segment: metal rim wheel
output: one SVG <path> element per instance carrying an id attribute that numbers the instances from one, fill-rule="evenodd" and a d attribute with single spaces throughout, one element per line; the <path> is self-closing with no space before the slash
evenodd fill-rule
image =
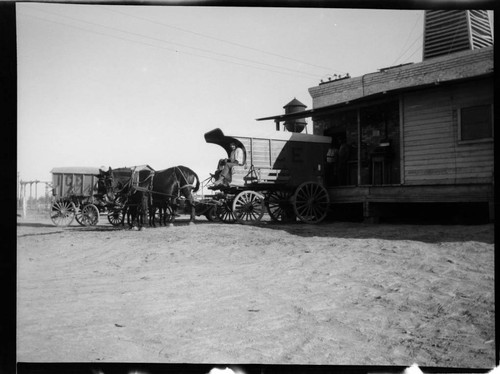
<path id="1" fill-rule="evenodd" d="M 153 215 L 152 219 L 152 223 L 155 227 L 157 222 L 160 225 L 173 223 L 175 219 L 175 215 L 173 211 L 173 209 L 170 205 L 166 205 L 165 208 L 164 214 L 163 221 L 161 220 L 160 211 L 160 207 L 155 207 L 153 212 L 150 213 Z"/>
<path id="2" fill-rule="evenodd" d="M 291 192 L 278 190 L 279 191 L 272 191 L 267 194 L 265 202 L 267 209 L 268 213 L 273 221 L 282 222 L 292 222 L 296 220 L 296 217 L 291 199 L 293 195 Z"/>
<path id="3" fill-rule="evenodd" d="M 213 222 L 218 220 L 217 213 L 217 207 L 214 205 L 210 207 L 205 214 L 205 218 L 206 217 L 208 221 Z"/>
<path id="4" fill-rule="evenodd" d="M 319 184 L 315 182 L 305 182 L 298 187 L 295 192 L 293 198 L 293 207 L 295 213 L 300 220 L 306 223 L 319 223 L 325 218 L 329 207 L 329 196 L 327 190 Z"/>
<path id="5" fill-rule="evenodd" d="M 233 209 L 234 215 L 236 219 L 239 223 L 245 224 L 249 224 L 254 223 L 260 221 L 265 212 L 264 196 L 254 191 L 243 191 L 236 196 L 233 203 Z"/>
<path id="6" fill-rule="evenodd" d="M 216 210 L 216 214 L 219 220 L 220 220 L 225 223 L 233 223 L 237 220 L 236 219 L 233 213 L 232 205 L 230 200 L 222 200 L 220 205 L 217 205 Z"/>
<path id="7" fill-rule="evenodd" d="M 99 215 L 99 211 L 97 207 L 93 204 L 86 204 L 81 208 L 77 208 L 75 215 L 75 218 L 80 225 L 85 226 L 93 226 L 98 223 Z"/>
<path id="8" fill-rule="evenodd" d="M 75 211 L 75 219 L 80 225 L 84 226 L 84 224 L 82 220 L 82 217 L 80 205 L 75 205 L 76 210 Z"/>
<path id="9" fill-rule="evenodd" d="M 124 219 L 123 209 L 114 209 L 110 211 L 109 211 L 107 215 L 107 216 L 109 223 L 113 225 L 114 226 L 118 226 L 122 224 Z"/>
<path id="10" fill-rule="evenodd" d="M 53 223 L 57 226 L 69 226 L 73 220 L 75 216 L 76 210 L 74 203 L 66 200 L 58 200 L 53 203 L 51 208 L 50 217 Z"/>

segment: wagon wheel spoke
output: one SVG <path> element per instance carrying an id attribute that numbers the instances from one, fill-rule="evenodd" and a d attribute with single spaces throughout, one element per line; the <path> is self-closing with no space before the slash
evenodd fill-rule
<path id="1" fill-rule="evenodd" d="M 75 206 L 75 219 L 80 225 L 85 226 L 84 221 L 83 223 L 82 211 L 81 206 L 77 205 L 79 206 Z"/>
<path id="2" fill-rule="evenodd" d="M 222 203 L 216 207 L 216 214 L 219 220 L 220 220 L 226 223 L 234 223 L 236 220 L 231 205 L 232 205 L 230 201 L 222 201 Z"/>
<path id="3" fill-rule="evenodd" d="M 112 211 L 108 212 L 107 217 L 109 222 L 114 226 L 118 226 L 122 224 L 124 219 L 123 209 L 113 209 Z"/>
<path id="4" fill-rule="evenodd" d="M 57 200 L 52 204 L 51 208 L 50 217 L 53 223 L 57 226 L 66 226 L 70 225 L 73 220 L 75 216 L 76 210 L 76 206 L 72 202 L 65 200 Z"/>
<path id="5" fill-rule="evenodd" d="M 260 221 L 265 211 L 264 198 L 261 194 L 253 191 L 244 191 L 237 195 L 233 203 L 233 210 L 236 220 L 240 223 L 247 224 L 256 222 Z"/>
<path id="6" fill-rule="evenodd" d="M 305 182 L 298 187 L 295 192 L 293 198 L 293 204 L 294 212 L 301 221 L 308 223 L 317 223 L 322 221 L 326 216 L 329 206 L 329 197 L 328 192 L 324 187 L 317 183 L 313 182 Z"/>
<path id="7" fill-rule="evenodd" d="M 75 216 L 75 217 L 80 224 L 84 226 L 93 226 L 97 224 L 99 217 L 99 211 L 97 207 L 93 204 L 85 204 L 80 210 L 79 208 Z"/>
<path id="8" fill-rule="evenodd" d="M 293 205 L 291 201 L 292 193 L 287 191 L 272 191 L 267 194 L 265 201 L 266 206 L 268 213 L 273 221 L 288 222 L 295 221 L 296 217 L 295 213 L 293 209 Z"/>
<path id="9" fill-rule="evenodd" d="M 206 218 L 211 222 L 219 220 L 219 219 L 217 216 L 217 207 L 214 205 L 209 208 L 205 214 Z"/>

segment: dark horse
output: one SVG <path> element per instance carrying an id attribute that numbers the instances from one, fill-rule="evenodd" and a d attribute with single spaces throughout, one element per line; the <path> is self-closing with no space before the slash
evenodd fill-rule
<path id="1" fill-rule="evenodd" d="M 177 166 L 155 172 L 152 184 L 152 212 L 158 209 L 160 218 L 160 224 L 166 225 L 168 216 L 167 212 L 171 207 L 172 211 L 172 218 L 175 217 L 175 213 L 178 206 L 177 200 L 181 195 L 185 197 L 190 208 L 190 223 L 195 222 L 195 212 L 194 199 L 192 193 L 198 191 L 200 184 L 197 174 L 192 170 L 185 166 Z M 152 214 L 153 221 L 154 226 L 154 214 Z"/>
<path id="2" fill-rule="evenodd" d="M 148 169 L 136 170 L 132 168 L 122 168 L 111 170 L 111 167 L 108 172 L 111 182 L 112 191 L 116 198 L 125 201 L 125 212 L 128 217 L 128 223 L 130 227 L 137 227 L 141 229 L 147 220 L 151 197 L 151 191 L 153 176 L 154 172 Z"/>

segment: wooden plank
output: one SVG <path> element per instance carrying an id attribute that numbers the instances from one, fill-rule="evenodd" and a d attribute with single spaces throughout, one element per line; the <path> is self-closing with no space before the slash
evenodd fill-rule
<path id="1" fill-rule="evenodd" d="M 444 135 L 448 136 L 455 133 L 454 129 L 452 126 L 451 122 L 445 123 L 440 122 L 437 126 L 426 126 L 422 125 L 410 127 L 404 129 L 405 139 L 410 139 L 415 136 L 424 135 L 445 136 Z"/>
<path id="2" fill-rule="evenodd" d="M 454 159 L 448 159 L 444 160 L 438 159 L 440 160 L 435 160 L 427 162 L 424 162 L 420 160 L 418 160 L 411 162 L 407 162 L 406 165 L 406 169 L 408 170 L 427 169 L 431 169 L 439 167 L 448 168 L 454 168 L 456 167 L 456 163 Z"/>
<path id="3" fill-rule="evenodd" d="M 419 110 L 412 111 L 408 111 L 404 113 L 404 117 L 405 121 L 413 123 L 416 121 L 427 123 L 438 123 L 444 121 L 449 120 L 452 110 L 451 106 L 447 108 L 439 111 L 434 108 L 430 109 L 426 108 L 419 108 Z"/>
<path id="4" fill-rule="evenodd" d="M 442 157 L 446 158 L 446 156 L 455 158 L 460 161 L 473 158 L 484 159 L 494 158 L 493 154 L 493 150 L 486 149 L 482 150 L 479 149 L 475 150 L 460 150 L 460 148 L 452 146 L 445 147 L 443 146 L 439 147 L 423 146 L 418 147 L 408 147 L 405 153 L 405 157 L 409 157 L 409 160 L 415 160 L 417 157 L 423 160 L 433 159 L 437 157 Z"/>
<path id="5" fill-rule="evenodd" d="M 430 150 L 434 150 L 439 153 L 442 153 L 448 151 L 454 152 L 455 148 L 452 142 L 446 141 L 441 140 L 434 143 L 426 144 L 409 144 L 405 143 L 405 155 L 409 155 L 418 153 L 424 150 L 426 154 Z"/>
<path id="6" fill-rule="evenodd" d="M 452 152 L 429 152 L 431 151 L 423 153 L 415 153 L 415 155 L 407 155 L 406 163 L 404 164 L 410 165 L 414 163 L 426 163 L 430 161 L 443 160 L 454 160 L 455 158 Z"/>
<path id="7" fill-rule="evenodd" d="M 424 144 L 426 145 L 439 144 L 451 144 L 455 145 L 457 143 L 452 140 L 452 132 L 445 135 L 435 136 L 434 137 L 430 134 L 424 134 L 415 136 L 411 138 L 405 137 L 405 143 L 407 146 L 411 146 L 415 147 L 420 146 Z"/>
<path id="8" fill-rule="evenodd" d="M 460 166 L 456 168 L 457 177 L 458 176 L 462 176 L 467 174 L 470 175 L 492 175 L 493 171 L 493 163 L 490 164 L 492 165 L 486 165 L 482 167 L 477 167 L 476 165 L 470 166 Z"/>
<path id="9" fill-rule="evenodd" d="M 493 153 L 494 149 L 492 144 L 488 144 L 488 146 L 482 147 L 472 146 L 474 147 L 469 147 L 462 145 L 458 145 L 457 150 L 457 157 L 472 157 L 489 156 L 494 157 Z"/>
<path id="10" fill-rule="evenodd" d="M 487 166 L 492 166 L 494 163 L 494 158 L 489 156 L 473 158 L 468 157 L 464 158 L 446 157 L 448 158 L 436 158 L 431 155 L 425 159 L 418 159 L 407 161 L 406 164 L 407 167 L 414 167 L 429 166 L 443 164 L 450 164 L 464 166 L 474 166 L 478 167 Z"/>

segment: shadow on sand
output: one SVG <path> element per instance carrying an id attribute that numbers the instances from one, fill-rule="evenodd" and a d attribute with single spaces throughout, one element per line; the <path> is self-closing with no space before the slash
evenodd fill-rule
<path id="1" fill-rule="evenodd" d="M 474 241 L 490 244 L 494 244 L 494 224 L 470 225 L 443 225 L 421 224 L 389 223 L 372 224 L 356 222 L 325 221 L 318 224 L 308 224 L 300 222 L 283 223 L 266 220 L 248 226 L 235 223 L 212 222 L 205 220 L 196 220 L 194 225 L 189 225 L 189 220 L 180 218 L 173 223 L 173 227 L 190 227 L 214 225 L 214 236 L 220 230 L 226 230 L 231 227 L 246 230 L 252 227 L 276 231 L 276 236 L 285 233 L 302 237 L 324 237 L 344 239 L 367 239 L 420 241 L 426 243 L 436 243 Z M 101 224 L 86 227 L 73 224 L 65 227 L 58 227 L 49 222 L 45 223 L 37 222 L 17 222 L 17 227 L 51 228 L 55 231 L 32 234 L 23 234 L 18 236 L 46 235 L 68 231 L 89 232 L 135 231 L 127 225 L 113 226 L 109 224 Z M 168 229 L 170 226 L 160 226 L 152 227 L 145 225 L 141 231 Z"/>
<path id="2" fill-rule="evenodd" d="M 348 239 L 366 239 L 419 241 L 427 243 L 459 242 L 470 241 L 476 241 L 490 244 L 494 243 L 494 224 L 472 225 L 447 225 L 382 223 L 374 224 L 355 222 L 322 222 L 318 224 L 308 224 L 300 222 L 284 223 L 269 221 L 260 223 L 255 226 L 277 231 L 277 235 L 282 232 L 303 237 L 324 237 Z"/>

